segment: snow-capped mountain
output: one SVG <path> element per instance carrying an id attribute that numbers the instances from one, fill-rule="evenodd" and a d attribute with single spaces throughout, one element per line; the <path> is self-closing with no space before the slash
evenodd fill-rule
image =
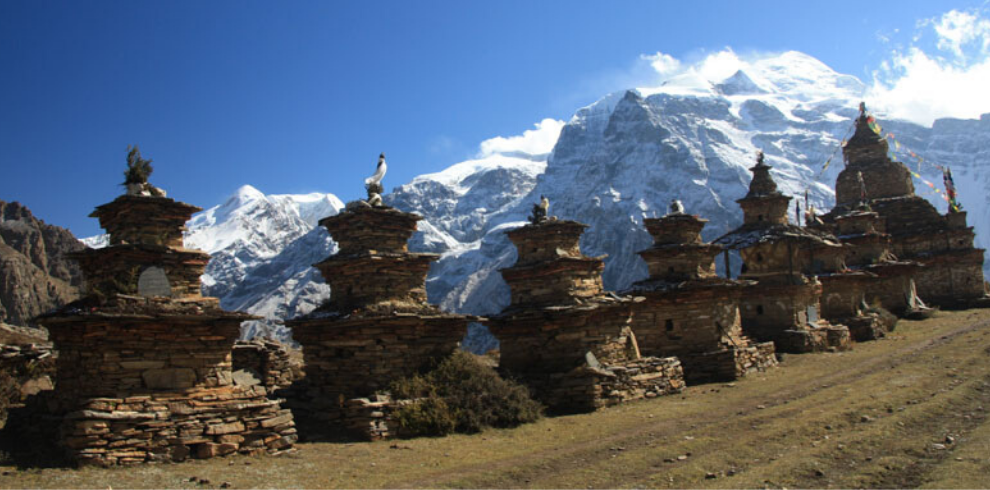
<path id="1" fill-rule="evenodd" d="M 184 241 L 185 247 L 203 250 L 211 254 L 211 260 L 202 278 L 204 295 L 220 297 L 223 308 L 246 312 L 265 317 L 263 321 L 245 324 L 243 335 L 249 338 L 258 335 L 288 338 L 290 334 L 281 323 L 284 319 L 311 311 L 329 295 L 329 288 L 311 265 L 336 251 L 336 246 L 323 228 L 316 226 L 319 219 L 336 214 L 345 206 L 335 195 L 316 193 L 301 195 L 266 195 L 249 185 L 244 185 L 222 204 L 198 213 L 188 222 Z"/>
<path id="2" fill-rule="evenodd" d="M 822 212 L 834 205 L 834 181 L 842 166 L 840 142 L 850 134 L 859 102 L 868 96 L 867 87 L 854 77 L 837 73 L 811 56 L 790 52 L 735 64 L 731 71 L 711 75 L 710 70 L 684 70 L 658 87 L 635 88 L 610 94 L 576 112 L 566 124 L 547 119 L 521 137 L 486 140 L 477 158 L 454 165 L 441 172 L 419 176 L 385 196 L 386 204 L 424 216 L 410 248 L 442 254 L 432 268 L 426 285 L 431 301 L 450 311 L 485 315 L 499 312 L 509 301 L 508 289 L 497 270 L 515 262 L 515 250 L 503 232 L 522 224 L 542 194 L 551 199 L 551 214 L 591 225 L 581 243 L 586 255 L 606 255 L 605 286 L 619 290 L 646 276 L 646 266 L 636 254 L 652 242 L 642 226 L 643 218 L 663 215 L 672 199 L 681 199 L 687 211 L 710 220 L 703 237 L 709 241 L 740 224 L 742 213 L 735 201 L 746 193 L 757 150 L 764 151 L 780 188 L 804 204 L 804 194 Z M 223 306 L 266 316 L 271 320 L 247 329 L 246 334 L 287 335 L 277 321 L 309 310 L 330 293 L 312 264 L 328 256 L 336 247 L 316 220 L 339 212 L 344 205 L 332 195 L 266 195 L 247 185 L 222 204 L 193 216 L 185 244 L 214 254 L 204 279 L 204 293 L 221 297 Z M 990 114 L 978 120 L 940 119 L 930 128 L 908 122 L 886 120 L 879 110 L 877 115 L 886 130 L 895 133 L 900 144 L 924 156 L 926 160 L 951 166 L 971 225 L 976 225 L 978 246 L 990 247 Z M 496 344 L 484 328 L 473 326 L 464 347 L 480 352 Z M 941 188 L 941 176 L 932 165 L 914 166 L 909 158 L 898 158 Z M 916 182 L 917 191 L 944 212 L 945 202 L 921 182 Z"/>

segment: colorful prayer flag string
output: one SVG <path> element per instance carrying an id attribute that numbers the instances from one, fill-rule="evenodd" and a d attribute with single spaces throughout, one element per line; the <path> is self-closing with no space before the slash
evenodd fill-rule
<path id="1" fill-rule="evenodd" d="M 957 192 L 951 175 L 951 171 L 947 166 L 943 166 L 939 164 L 925 161 L 925 159 L 912 150 L 907 149 L 906 154 L 917 161 L 917 168 L 918 172 L 911 172 L 912 176 L 922 181 L 949 204 L 950 210 L 957 212 L 962 210 L 962 206 L 957 199 Z M 888 140 L 893 143 L 893 149 L 890 151 L 896 156 L 903 155 L 902 150 L 902 146 L 893 132 L 883 133 L 882 128 L 872 115 L 867 115 L 867 123 L 872 130 L 878 135 Z M 943 192 L 932 183 L 923 178 L 919 173 L 924 162 L 941 172 L 943 176 L 943 182 L 947 190 Z"/>

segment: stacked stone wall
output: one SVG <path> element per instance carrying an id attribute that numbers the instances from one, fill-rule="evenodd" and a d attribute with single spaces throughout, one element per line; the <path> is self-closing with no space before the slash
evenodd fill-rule
<path id="1" fill-rule="evenodd" d="M 44 433 L 56 428 L 59 445 L 71 460 L 79 464 L 104 466 L 169 461 L 177 462 L 192 458 L 207 458 L 234 453 L 249 454 L 272 453 L 289 449 L 298 438 L 291 413 L 279 406 L 279 400 L 270 400 L 264 387 L 226 387 L 196 389 L 173 393 L 158 393 L 117 398 L 103 397 L 84 400 L 67 411 L 50 411 L 50 407 L 60 404 L 54 391 L 32 400 L 27 410 L 14 414 L 19 433 L 26 437 L 39 437 L 51 439 L 53 435 L 35 436 L 36 432 Z"/>
<path id="2" fill-rule="evenodd" d="M 832 320 L 857 316 L 865 303 L 867 290 L 876 286 L 879 281 L 878 277 L 872 274 L 863 272 L 848 272 L 821 276 L 817 277 L 822 285 L 822 293 L 820 301 L 821 307 L 821 317 Z"/>
<path id="3" fill-rule="evenodd" d="M 430 263 L 438 257 L 434 254 L 388 253 L 376 253 L 351 256 L 336 255 L 316 265 L 336 293 L 331 295 L 330 304 L 339 311 L 345 312 L 365 305 L 386 301 L 419 304 L 426 304 L 427 296 L 424 279 L 430 268 Z"/>
<path id="4" fill-rule="evenodd" d="M 240 319 L 189 322 L 174 318 L 144 319 L 106 317 L 85 321 L 62 323 L 52 319 L 46 323 L 51 330 L 51 336 L 60 353 L 58 360 L 59 389 L 61 396 L 70 399 L 78 397 L 116 397 L 122 394 L 139 394 L 157 390 L 178 390 L 196 387 L 215 387 L 231 385 L 231 349 L 239 330 Z"/>
<path id="5" fill-rule="evenodd" d="M 603 286 L 601 273 L 605 265 L 599 260 L 571 258 L 550 262 L 503 269 L 502 274 L 506 281 L 511 283 L 511 306 L 530 306 L 573 303 L 575 299 L 592 298 L 602 293 Z"/>
<path id="6" fill-rule="evenodd" d="M 386 390 L 392 382 L 433 367 L 434 363 L 455 350 L 466 329 L 464 317 L 452 315 L 438 315 L 430 317 L 408 315 L 388 318 L 376 318 L 365 321 L 343 321 L 332 324 L 302 322 L 294 324 L 294 338 L 302 344 L 306 368 L 305 382 L 300 385 L 300 401 L 307 401 L 314 417 L 329 421 L 340 420 L 343 400 L 369 396 L 377 391 Z"/>
<path id="7" fill-rule="evenodd" d="M 290 386 L 296 377 L 296 369 L 291 358 L 289 347 L 279 342 L 266 339 L 255 339 L 250 341 L 238 341 L 234 346 L 232 353 L 232 362 L 234 371 L 245 369 L 259 376 L 261 384 L 271 391 Z"/>
<path id="8" fill-rule="evenodd" d="M 702 262 L 698 260 L 699 249 L 705 250 L 709 247 L 696 247 L 682 251 L 662 249 L 648 249 L 639 253 L 647 263 L 650 277 L 678 278 L 684 280 L 713 277 L 717 277 L 715 262 L 711 260 Z"/>
<path id="9" fill-rule="evenodd" d="M 670 356 L 693 352 L 707 352 L 718 346 L 745 343 L 739 326 L 741 320 L 737 306 L 739 292 L 720 291 L 716 288 L 700 289 L 662 295 L 652 293 L 645 296 L 645 300 L 633 305 L 632 327 L 636 334 L 641 352 L 645 355 Z"/>
<path id="10" fill-rule="evenodd" d="M 663 294 L 649 293 L 645 300 L 634 305 L 633 327 L 641 352 L 645 355 L 661 357 L 675 356 L 682 361 L 685 380 L 689 383 L 733 380 L 754 371 L 761 371 L 777 365 L 773 343 L 753 344 L 742 332 L 738 304 L 739 292 L 726 288 L 710 287 Z"/>
<path id="11" fill-rule="evenodd" d="M 746 287 L 740 305 L 743 329 L 746 335 L 760 341 L 773 341 L 778 351 L 798 353 L 851 348 L 851 338 L 848 328 L 842 325 L 832 325 L 822 319 L 809 318 L 808 313 L 820 315 L 819 299 L 821 292 L 821 284 L 812 283 L 804 285 L 789 285 L 771 286 L 759 285 Z"/>
<path id="12" fill-rule="evenodd" d="M 865 296 L 867 304 L 872 306 L 878 304 L 897 315 L 902 316 L 913 306 L 909 300 L 912 289 L 912 282 L 916 276 L 916 266 L 908 265 L 898 265 L 893 267 L 874 267 L 869 269 L 879 276 L 876 287 L 867 289 Z"/>
<path id="13" fill-rule="evenodd" d="M 638 399 L 649 398 L 681 392 L 684 388 L 683 369 L 678 358 L 645 357 L 640 359 L 596 367 L 583 365 L 566 372 L 521 375 L 520 380 L 530 387 L 536 398 L 547 405 L 554 413 L 572 413 L 593 411 L 603 407 Z"/>
<path id="14" fill-rule="evenodd" d="M 150 267 L 160 268 L 167 280 L 171 298 L 199 298 L 201 294 L 200 278 L 209 260 L 209 255 L 197 251 L 179 250 L 149 245 L 121 245 L 99 249 L 89 249 L 72 254 L 70 257 L 78 261 L 86 276 L 86 293 L 106 297 L 114 294 L 135 295 L 140 294 L 139 281 L 142 274 Z"/>
<path id="15" fill-rule="evenodd" d="M 984 297 L 986 293 L 982 268 L 983 260 L 983 249 L 972 249 L 968 251 L 957 252 L 951 255 L 938 255 L 926 257 L 920 257 L 916 259 L 924 265 L 917 273 L 916 277 L 917 293 L 925 301 L 949 307 L 961 306 L 966 304 L 966 299 Z"/>
<path id="16" fill-rule="evenodd" d="M 773 342 L 753 343 L 747 342 L 739 346 L 733 346 L 701 353 L 683 354 L 678 357 L 682 363 L 685 375 L 685 380 L 689 383 L 719 381 L 731 381 L 752 373 L 765 371 L 778 365 Z"/>
<path id="17" fill-rule="evenodd" d="M 782 225 L 788 223 L 787 210 L 788 212 L 790 198 L 782 195 L 778 195 L 748 200 L 740 200 L 739 203 L 744 213 L 744 224 L 749 225 L 759 224 L 772 225 Z"/>
<path id="18" fill-rule="evenodd" d="M 751 247 L 740 250 L 740 254 L 745 266 L 745 272 L 740 276 L 744 278 L 761 280 L 765 279 L 776 280 L 776 276 L 786 273 L 799 274 L 803 265 L 800 246 L 785 240 L 780 241 L 765 241 Z"/>
<path id="19" fill-rule="evenodd" d="M 841 205 L 851 205 L 861 200 L 861 189 L 856 173 L 861 173 L 866 189 L 868 199 L 879 199 L 913 195 L 914 188 L 910 172 L 902 165 L 871 158 L 867 156 L 866 160 L 874 160 L 866 165 L 848 166 L 838 177 L 836 183 L 836 202 Z M 850 148 L 846 153 L 846 159 L 852 158 L 857 161 L 862 161 L 863 157 L 851 153 L 856 152 L 856 148 Z M 885 153 L 880 159 L 887 159 Z"/>
<path id="20" fill-rule="evenodd" d="M 841 328 L 828 326 L 805 330 L 787 330 L 776 333 L 773 342 L 778 352 L 799 353 L 844 350 L 851 348 L 852 337 L 848 328 L 844 324 Z"/>
<path id="21" fill-rule="evenodd" d="M 547 311 L 544 316 L 537 311 L 516 317 L 496 320 L 489 325 L 500 341 L 500 367 L 514 373 L 567 371 L 584 363 L 589 352 L 602 363 L 629 358 L 633 347 L 631 341 L 632 335 L 629 323 L 630 313 L 627 305 L 614 303 L 603 307 L 572 308 L 557 312 Z"/>

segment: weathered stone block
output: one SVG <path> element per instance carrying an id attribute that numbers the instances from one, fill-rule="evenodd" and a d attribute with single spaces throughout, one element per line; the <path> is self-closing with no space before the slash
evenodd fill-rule
<path id="1" fill-rule="evenodd" d="M 194 387 L 196 380 L 196 374 L 193 369 L 185 368 L 171 368 L 167 369 L 153 369 L 142 372 L 142 378 L 146 387 L 153 389 L 182 389 Z"/>

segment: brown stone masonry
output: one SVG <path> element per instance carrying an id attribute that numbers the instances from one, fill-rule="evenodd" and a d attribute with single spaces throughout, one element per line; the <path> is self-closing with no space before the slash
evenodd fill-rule
<path id="1" fill-rule="evenodd" d="M 943 216 L 929 202 L 915 194 L 910 172 L 904 164 L 893 160 L 888 156 L 888 142 L 870 129 L 864 105 L 856 122 L 856 132 L 843 148 L 846 166 L 837 178 L 836 187 L 837 206 L 824 218 L 826 222 L 839 219 L 865 204 L 878 215 L 883 224 L 878 227 L 891 237 L 891 252 L 900 260 L 917 262 L 925 266 L 916 271 L 917 294 L 926 302 L 944 307 L 957 307 L 990 305 L 982 272 L 983 250 L 973 247 L 974 231 L 966 223 L 966 213 L 952 210 Z"/>
<path id="2" fill-rule="evenodd" d="M 232 374 L 232 348 L 239 334 L 240 323 L 254 316 L 222 311 L 216 299 L 200 296 L 198 279 L 209 257 L 205 253 L 181 249 L 181 233 L 185 222 L 198 208 L 166 198 L 128 195 L 98 208 L 94 213 L 110 233 L 110 247 L 75 254 L 89 283 L 87 296 L 39 319 L 58 351 L 56 389 L 32 399 L 21 416 L 21 429 L 47 431 L 56 444 L 76 463 L 106 465 L 209 457 L 236 452 L 244 453 L 275 452 L 290 448 L 297 437 L 291 413 L 280 408 L 280 400 L 269 400 L 265 387 L 235 385 Z"/>
<path id="3" fill-rule="evenodd" d="M 234 345 L 232 360 L 234 371 L 245 370 L 257 377 L 260 384 L 268 389 L 270 393 L 277 389 L 289 387 L 297 376 L 297 370 L 301 367 L 295 365 L 290 356 L 289 347 L 281 342 L 268 339 L 255 339 L 248 341 L 239 341 Z"/>
<path id="4" fill-rule="evenodd" d="M 319 431 L 351 427 L 344 419 L 348 400 L 368 397 L 387 389 L 392 382 L 426 370 L 455 350 L 466 331 L 467 323 L 478 318 L 444 313 L 426 302 L 425 283 L 430 264 L 438 255 L 409 253 L 406 244 L 415 231 L 419 216 L 387 207 L 352 203 L 343 213 L 320 220 L 340 246 L 339 252 L 316 265 L 331 286 L 331 298 L 314 312 L 287 322 L 293 331 L 294 339 L 303 345 L 306 378 L 292 387 L 290 401 L 296 414 L 303 414 Z M 370 425 L 362 425 L 356 436 L 372 439 L 384 435 Z"/>
<path id="5" fill-rule="evenodd" d="M 489 328 L 500 341 L 500 370 L 528 386 L 536 398 L 556 412 L 581 412 L 632 399 L 658 396 L 683 389 L 683 371 L 677 358 L 641 357 L 632 324 L 632 299 L 604 294 L 601 283 L 602 259 L 582 256 L 579 247 L 580 236 L 586 226 L 577 222 L 549 219 L 506 232 L 517 248 L 518 258 L 516 265 L 501 271 L 511 290 L 512 302 L 508 308 L 490 320 Z"/>
<path id="6" fill-rule="evenodd" d="M 650 277 L 633 285 L 626 293 L 641 296 L 645 299 L 633 305 L 633 326 L 642 352 L 647 355 L 677 357 L 682 361 L 685 377 L 690 383 L 721 380 L 734 380 L 752 371 L 762 370 L 777 365 L 773 344 L 769 342 L 755 346 L 742 332 L 739 305 L 743 287 L 752 282 L 719 278 L 715 271 L 715 258 L 722 250 L 721 246 L 703 243 L 701 232 L 707 221 L 688 214 L 672 213 L 662 218 L 644 220 L 647 229 L 654 238 L 654 246 L 639 253 L 647 263 Z"/>
<path id="7" fill-rule="evenodd" d="M 779 193 L 761 153 L 756 166 L 751 169 L 754 174 L 749 193 L 738 201 L 744 212 L 744 225 L 717 239 L 715 243 L 727 248 L 739 250 L 743 263 L 740 279 L 757 281 L 755 285 L 745 287 L 740 305 L 743 329 L 747 335 L 761 341 L 774 341 L 777 351 L 798 352 L 848 348 L 850 344 L 850 333 L 845 325 L 833 325 L 820 317 L 820 296 L 823 288 L 817 280 L 805 277 L 804 272 L 809 271 L 843 269 L 840 243 L 829 233 L 788 224 L 787 205 L 791 197 Z"/>

